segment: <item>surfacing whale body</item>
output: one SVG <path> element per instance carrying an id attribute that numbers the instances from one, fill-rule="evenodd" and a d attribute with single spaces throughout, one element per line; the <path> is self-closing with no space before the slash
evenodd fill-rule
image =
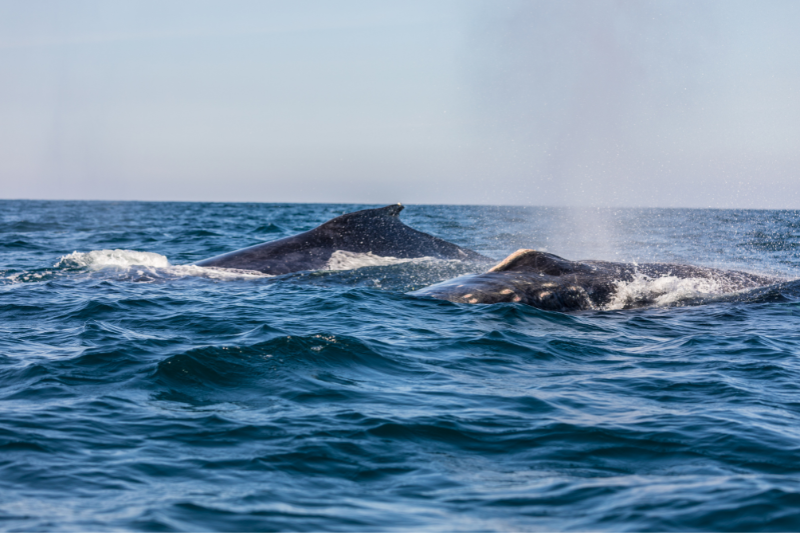
<path id="1" fill-rule="evenodd" d="M 323 269 L 336 251 L 359 253 L 370 253 L 377 256 L 400 258 L 414 258 L 429 257 L 479 262 L 493 262 L 493 260 L 478 253 L 409 227 L 400 221 L 398 215 L 405 208 L 400 203 L 380 208 L 357 211 L 337 217 L 309 231 L 293 236 L 253 246 L 196 262 L 197 266 L 242 270 L 248 270 L 277 275 L 307 270 Z"/>
<path id="2" fill-rule="evenodd" d="M 735 271 L 729 271 L 678 264 L 632 264 L 596 261 L 571 261 L 552 254 L 523 249 L 514 253 L 484 274 L 462 276 L 410 293 L 417 296 L 425 296 L 457 302 L 474 303 L 520 302 L 541 309 L 559 311 L 573 311 L 602 308 L 611 302 L 622 284 L 643 276 L 650 279 L 668 277 L 684 279 L 697 278 L 715 282 L 724 293 L 774 284 L 780 279 Z M 651 304 L 653 300 L 643 299 L 626 302 L 625 308 L 640 307 Z"/>

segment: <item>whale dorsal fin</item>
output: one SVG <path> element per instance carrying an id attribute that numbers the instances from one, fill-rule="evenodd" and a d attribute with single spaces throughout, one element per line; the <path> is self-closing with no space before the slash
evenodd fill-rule
<path id="1" fill-rule="evenodd" d="M 376 224 L 380 225 L 388 223 L 391 224 L 398 223 L 403 224 L 398 220 L 387 220 L 383 217 L 391 217 L 398 218 L 399 213 L 404 209 L 403 205 L 398 203 L 379 208 L 370 208 L 343 214 L 320 225 L 317 229 L 332 228 L 337 228 L 340 232 L 343 228 L 366 227 Z"/>
<path id="2" fill-rule="evenodd" d="M 399 216 L 399 214 L 404 208 L 403 204 L 398 203 L 375 209 L 374 211 L 383 215 L 390 216 Z"/>
<path id="3" fill-rule="evenodd" d="M 400 221 L 387 221 L 382 217 L 390 217 L 399 218 L 400 212 L 404 209 L 403 205 L 398 203 L 378 208 L 370 208 L 343 214 L 319 226 L 319 228 L 344 226 L 350 226 L 354 224 L 359 225 L 367 223 L 377 223 L 379 224 L 388 222 L 392 223 Z"/>

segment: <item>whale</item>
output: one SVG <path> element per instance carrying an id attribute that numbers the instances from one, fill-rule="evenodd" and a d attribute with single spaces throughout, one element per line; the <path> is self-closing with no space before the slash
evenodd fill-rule
<path id="1" fill-rule="evenodd" d="M 711 282 L 722 294 L 775 284 L 784 280 L 768 276 L 687 265 L 663 263 L 649 263 L 641 264 L 598 261 L 571 261 L 553 254 L 529 249 L 520 249 L 510 255 L 487 272 L 462 276 L 409 293 L 415 296 L 428 297 L 460 303 L 485 304 L 517 302 L 548 311 L 575 311 L 601 309 L 609 305 L 623 286 L 637 279 L 652 280 L 660 278 L 697 279 Z M 645 293 L 624 303 L 623 308 L 643 307 L 652 304 L 654 295 Z"/>
<path id="2" fill-rule="evenodd" d="M 398 218 L 404 207 L 401 203 L 373 209 L 366 209 L 345 214 L 330 220 L 311 230 L 292 236 L 252 246 L 195 262 L 197 266 L 215 268 L 255 271 L 271 275 L 279 275 L 302 271 L 324 269 L 335 252 L 340 251 L 404 259 L 425 257 L 481 263 L 494 263 L 494 260 L 479 253 L 409 227 Z"/>

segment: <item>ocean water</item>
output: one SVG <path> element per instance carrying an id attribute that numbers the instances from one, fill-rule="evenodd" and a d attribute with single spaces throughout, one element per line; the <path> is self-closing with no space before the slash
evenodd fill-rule
<path id="1" fill-rule="evenodd" d="M 545 250 L 572 259 L 681 262 L 779 275 L 785 283 L 732 296 L 698 280 L 640 279 L 619 289 L 628 298 L 651 297 L 651 307 L 625 310 L 625 298 L 607 309 L 570 314 L 543 311 L 517 304 L 467 305 L 414 297 L 407 292 L 475 270 L 455 261 L 413 260 L 337 254 L 327 270 L 274 277 L 191 267 L 192 261 L 307 230 L 358 205 L 0 201 L 0 528 L 7 530 L 293 531 L 502 530 L 764 531 L 800 529 L 800 281 L 800 218 L 797 211 L 617 210 L 409 205 L 400 217 L 409 225 L 499 259 L 521 247 Z"/>

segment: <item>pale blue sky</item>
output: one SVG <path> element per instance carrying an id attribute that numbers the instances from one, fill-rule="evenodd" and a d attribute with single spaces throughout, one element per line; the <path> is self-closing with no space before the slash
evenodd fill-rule
<path id="1" fill-rule="evenodd" d="M 574 1 L 197 1 L 154 1 L 1 2 L 0 11 L 0 198 L 419 203 L 800 208 L 800 2 L 578 0 Z"/>

